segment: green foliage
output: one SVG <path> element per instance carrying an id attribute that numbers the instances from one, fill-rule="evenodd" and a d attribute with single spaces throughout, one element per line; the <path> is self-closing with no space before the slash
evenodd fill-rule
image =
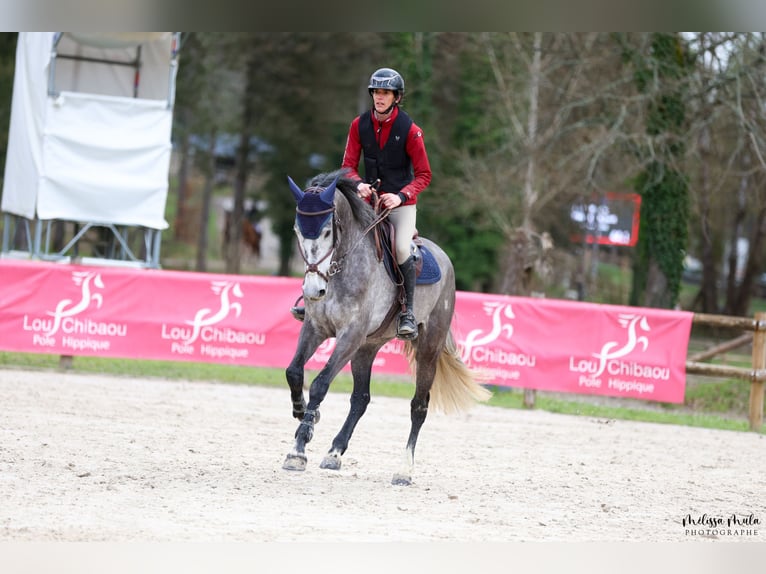
<path id="1" fill-rule="evenodd" d="M 391 67 L 400 72 L 405 80 L 405 97 L 401 105 L 424 130 L 428 134 L 432 125 L 432 121 L 435 115 L 432 104 L 433 90 L 433 69 L 432 60 L 437 34 L 432 32 L 405 32 L 385 34 L 383 38 L 385 58 L 380 67 Z"/>
<path id="2" fill-rule="evenodd" d="M 667 281 L 667 292 L 660 298 L 653 301 L 657 306 L 672 308 L 677 302 L 679 297 L 685 250 L 688 240 L 688 223 L 689 203 L 687 182 L 684 176 L 664 163 L 656 161 L 650 163 L 636 181 L 636 191 L 642 195 L 641 217 L 634 279 L 634 295 L 645 293 L 648 287 L 649 271 L 652 262 L 656 263 Z"/>
<path id="3" fill-rule="evenodd" d="M 253 63 L 253 93 L 246 95 L 254 101 L 253 132 L 270 144 L 272 151 L 264 155 L 257 171 L 264 175 L 264 185 L 256 192 L 268 202 L 268 216 L 271 220 L 273 230 L 280 239 L 280 273 L 286 275 L 293 245 L 294 201 L 288 190 L 286 176 L 290 176 L 300 185 L 318 172 L 336 170 L 340 165 L 349 124 L 356 113 L 356 97 L 359 87 L 359 79 L 370 73 L 365 62 L 356 56 L 369 48 L 374 54 L 376 45 L 369 44 L 367 36 L 338 33 L 257 33 L 250 37 L 249 50 Z M 325 159 L 320 166 L 312 162 L 319 158 Z"/>
<path id="4" fill-rule="evenodd" d="M 8 133 L 10 122 L 10 116 L 15 64 L 15 52 L 18 33 L 0 33 L 0 182 L 3 178 L 8 139 Z"/>
<path id="5" fill-rule="evenodd" d="M 454 263 L 457 289 L 472 291 L 490 291 L 497 272 L 497 264 L 498 254 L 504 242 L 503 236 L 496 228 L 489 226 L 481 211 L 476 205 L 449 199 L 455 195 L 450 192 L 447 196 L 423 195 L 421 200 L 423 207 L 419 211 L 419 227 L 422 233 L 439 244 L 444 249 Z"/>
<path id="6" fill-rule="evenodd" d="M 459 96 L 453 129 L 450 140 L 454 149 L 467 151 L 471 156 L 479 156 L 494 153 L 504 145 L 507 133 L 500 122 L 488 121 L 487 110 L 491 107 L 494 90 L 494 81 L 486 54 L 465 50 L 459 56 L 460 65 L 458 78 Z"/>
<path id="7" fill-rule="evenodd" d="M 654 138 L 654 151 L 644 153 L 652 158 L 636 180 L 635 189 L 642 197 L 641 218 L 634 272 L 634 280 L 630 304 L 671 308 L 678 302 L 684 257 L 688 242 L 688 223 L 689 211 L 688 178 L 674 167 L 677 159 L 683 152 L 683 130 L 686 122 L 684 77 L 691 72 L 680 37 L 676 34 L 653 34 L 649 53 L 642 59 L 633 57 L 637 87 L 651 95 L 647 109 L 646 133 Z M 666 289 L 657 289 L 656 278 L 652 278 L 652 270 L 655 264 L 664 277 Z M 663 82 L 656 87 L 648 78 L 654 78 Z"/>
<path id="8" fill-rule="evenodd" d="M 746 381 L 734 380 L 714 380 L 694 381 L 690 380 L 687 384 L 684 404 L 694 410 L 728 414 L 737 413 L 748 413 L 750 386 Z"/>
<path id="9" fill-rule="evenodd" d="M 476 50 L 465 38 L 443 37 L 442 42 L 456 44 L 457 52 L 449 63 L 443 63 L 442 75 L 432 80 L 440 86 L 434 93 L 435 100 L 443 110 L 453 110 L 440 119 L 441 137 L 448 144 L 443 148 L 437 148 L 438 155 L 435 161 L 433 151 L 429 152 L 433 166 L 437 161 L 440 168 L 430 189 L 420 198 L 419 227 L 423 233 L 436 241 L 447 252 L 454 264 L 458 290 L 490 291 L 497 278 L 499 254 L 505 241 L 502 233 L 487 214 L 479 201 L 466 201 L 466 191 L 457 187 L 465 185 L 465 167 L 460 159 L 465 154 L 474 157 L 493 156 L 501 146 L 505 136 L 500 125 L 489 120 L 486 111 L 490 103 L 493 82 L 492 74 L 484 53 Z"/>

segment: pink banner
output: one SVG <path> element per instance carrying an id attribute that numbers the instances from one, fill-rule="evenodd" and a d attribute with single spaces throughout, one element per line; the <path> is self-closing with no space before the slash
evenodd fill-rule
<path id="1" fill-rule="evenodd" d="M 666 402 L 683 402 L 685 385 L 685 364 L 693 314 L 686 312 L 573 302 L 563 300 L 508 297 L 460 292 L 455 322 L 463 360 L 472 367 L 488 372 L 495 384 L 552 391 L 629 397 Z"/>
<path id="2" fill-rule="evenodd" d="M 289 315 L 289 308 L 300 294 L 300 279 L 293 278 L 129 269 L 6 260 L 0 262 L 0 350 L 68 355 L 197 361 L 284 368 L 290 363 L 301 325 Z M 685 388 L 685 361 L 693 314 L 684 312 L 457 292 L 454 331 L 465 362 L 489 375 L 490 384 L 555 391 L 630 397 L 667 402 L 682 402 Z M 375 373 L 408 374 L 408 364 L 401 354 L 402 342 L 395 340 L 383 347 L 374 364 Z M 334 339 L 324 343 L 307 364 L 308 369 L 321 369 L 333 349 Z"/>

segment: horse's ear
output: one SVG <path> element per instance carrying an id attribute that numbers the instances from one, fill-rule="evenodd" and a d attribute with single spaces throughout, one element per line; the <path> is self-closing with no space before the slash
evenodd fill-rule
<path id="1" fill-rule="evenodd" d="M 340 174 L 338 174 L 329 186 L 328 186 L 320 193 L 320 197 L 324 202 L 328 204 L 332 204 L 334 200 L 334 195 L 337 183 L 340 177 Z"/>
<path id="2" fill-rule="evenodd" d="M 291 190 L 297 202 L 301 201 L 304 195 L 304 193 L 298 185 L 292 180 L 290 176 L 287 176 L 288 182 Z"/>

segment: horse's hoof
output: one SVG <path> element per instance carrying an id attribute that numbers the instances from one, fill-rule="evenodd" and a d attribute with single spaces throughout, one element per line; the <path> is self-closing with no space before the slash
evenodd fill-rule
<path id="1" fill-rule="evenodd" d="M 320 468 L 324 469 L 337 470 L 341 469 L 341 457 L 337 455 L 331 454 L 327 454 L 324 458 L 320 464 Z"/>
<path id="2" fill-rule="evenodd" d="M 392 485 L 399 486 L 408 486 L 412 484 L 411 476 L 395 473 L 392 479 Z"/>
<path id="3" fill-rule="evenodd" d="M 307 457 L 302 454 L 288 454 L 286 458 L 282 468 L 286 470 L 297 471 L 305 471 L 307 462 Z"/>

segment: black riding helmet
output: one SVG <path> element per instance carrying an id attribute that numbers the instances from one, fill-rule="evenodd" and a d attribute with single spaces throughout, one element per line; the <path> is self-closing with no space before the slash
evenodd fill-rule
<path id="1" fill-rule="evenodd" d="M 371 95 L 374 89 L 381 89 L 392 90 L 395 94 L 397 101 L 403 97 L 405 89 L 405 84 L 403 78 L 396 70 L 389 68 L 380 68 L 371 75 L 369 83 L 368 90 Z"/>

